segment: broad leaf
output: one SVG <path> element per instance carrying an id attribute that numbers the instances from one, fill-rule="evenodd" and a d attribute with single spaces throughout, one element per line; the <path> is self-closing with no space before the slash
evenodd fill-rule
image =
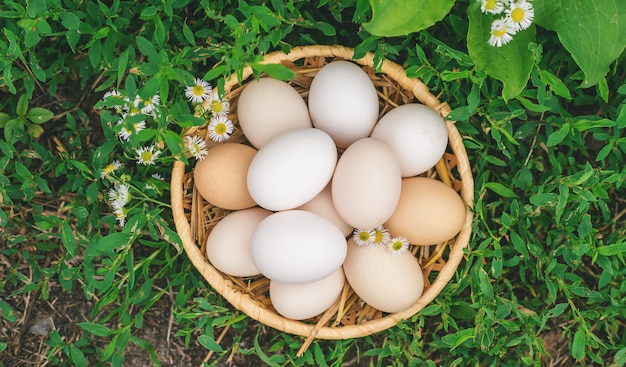
<path id="1" fill-rule="evenodd" d="M 423 30 L 433 25 L 444 18 L 450 11 L 456 0 L 370 0 L 370 4 L 372 9 L 372 17 L 371 21 L 363 24 L 364 28 L 373 35 L 378 36 L 400 36 Z"/>
<path id="2" fill-rule="evenodd" d="M 492 46 L 488 43 L 491 27 L 491 17 L 481 13 L 479 7 L 469 5 L 468 9 L 469 25 L 467 43 L 469 55 L 476 66 L 490 76 L 503 82 L 504 86 L 502 96 L 506 101 L 516 97 L 527 85 L 533 65 L 533 55 L 529 48 L 529 43 L 534 42 L 536 31 L 534 26 L 520 32 L 513 36 L 513 40 L 501 47 Z"/>
<path id="3" fill-rule="evenodd" d="M 561 43 L 584 73 L 585 77 L 581 86 L 586 88 L 595 85 L 608 73 L 611 63 L 619 57 L 626 46 L 626 0 L 536 0 L 534 4 L 535 10 L 535 22 L 539 26 L 556 32 Z"/>

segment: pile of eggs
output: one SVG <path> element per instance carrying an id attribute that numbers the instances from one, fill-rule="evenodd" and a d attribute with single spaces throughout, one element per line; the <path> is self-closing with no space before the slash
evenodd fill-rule
<path id="1" fill-rule="evenodd" d="M 224 273 L 237 277 L 264 276 L 270 280 L 269 297 L 277 312 L 287 318 L 301 320 L 320 315 L 338 299 L 346 282 L 365 303 L 384 312 L 393 313 L 401 311 L 416 303 L 424 288 L 423 273 L 416 257 L 409 251 L 391 253 L 385 246 L 359 244 L 352 234 L 362 232 L 383 234 L 404 239 L 413 246 L 428 246 L 451 239 L 459 232 L 465 220 L 466 206 L 456 191 L 438 180 L 421 176 L 438 162 L 446 150 L 448 138 L 445 122 L 435 111 L 421 104 L 406 104 L 393 108 L 379 119 L 379 98 L 372 80 L 360 67 L 350 61 L 334 61 L 321 68 L 312 80 L 307 101 L 288 83 L 267 77 L 248 82 L 239 97 L 237 112 L 241 129 L 250 144 L 222 143 L 211 148 L 203 160 L 198 161 L 194 170 L 194 181 L 199 193 L 210 204 L 230 211 L 209 233 L 206 244 L 206 256 L 215 268 Z"/>

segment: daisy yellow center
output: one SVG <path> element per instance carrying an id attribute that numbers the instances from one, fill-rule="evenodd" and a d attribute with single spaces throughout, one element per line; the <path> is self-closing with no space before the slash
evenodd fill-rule
<path id="1" fill-rule="evenodd" d="M 192 91 L 193 95 L 197 96 L 201 96 L 204 94 L 205 90 L 203 86 L 199 85 L 195 85 L 192 89 Z"/>
<path id="2" fill-rule="evenodd" d="M 501 37 L 506 33 L 506 29 L 507 28 L 503 27 L 500 29 L 494 29 L 493 31 L 493 35 L 497 37 Z"/>
<path id="3" fill-rule="evenodd" d="M 141 157 L 143 161 L 151 161 L 153 158 L 153 153 L 149 151 L 145 151 L 141 153 Z"/>
<path id="4" fill-rule="evenodd" d="M 485 9 L 490 10 L 494 9 L 496 6 L 496 0 L 487 0 L 485 4 Z"/>
<path id="5" fill-rule="evenodd" d="M 221 123 L 215 126 L 215 132 L 217 135 L 221 135 L 226 133 L 227 131 L 227 127 L 225 124 Z"/>
<path id="6" fill-rule="evenodd" d="M 375 236 L 375 241 L 377 242 L 381 242 L 383 238 L 383 232 L 377 230 Z"/>
<path id="7" fill-rule="evenodd" d="M 133 125 L 134 129 L 137 131 L 139 129 L 139 125 L 136 123 L 134 124 Z"/>
<path id="8" fill-rule="evenodd" d="M 130 109 L 129 113 L 132 114 L 137 114 L 141 111 L 136 107 L 134 107 Z"/>
<path id="9" fill-rule="evenodd" d="M 370 237 L 369 233 L 365 232 L 361 232 L 360 234 L 359 232 L 359 239 L 364 242 L 369 240 L 370 238 Z"/>
<path id="10" fill-rule="evenodd" d="M 222 112 L 222 108 L 223 109 L 221 101 L 217 100 L 213 100 L 211 104 L 211 109 L 217 113 L 218 113 Z"/>
<path id="11" fill-rule="evenodd" d="M 396 241 L 392 243 L 391 247 L 394 251 L 398 251 L 403 248 L 403 243 L 400 241 Z"/>
<path id="12" fill-rule="evenodd" d="M 525 15 L 525 13 L 523 9 L 519 8 L 515 8 L 512 12 L 511 10 L 511 18 L 514 22 L 518 23 L 522 21 L 524 19 Z"/>
<path id="13" fill-rule="evenodd" d="M 106 166 L 103 170 L 104 173 L 107 174 L 113 171 L 115 168 L 113 164 L 110 164 Z"/>

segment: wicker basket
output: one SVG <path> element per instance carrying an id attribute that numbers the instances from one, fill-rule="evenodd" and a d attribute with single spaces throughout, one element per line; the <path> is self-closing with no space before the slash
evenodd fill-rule
<path id="1" fill-rule="evenodd" d="M 456 237 L 444 243 L 429 247 L 417 246 L 413 250 L 424 272 L 425 288 L 421 298 L 412 306 L 404 311 L 392 314 L 385 314 L 365 304 L 356 296 L 347 283 L 339 299 L 323 314 L 313 319 L 302 321 L 296 321 L 283 317 L 272 308 L 268 294 L 269 282 L 265 277 L 238 278 L 225 275 L 214 268 L 206 259 L 204 248 L 208 234 L 216 223 L 229 212 L 210 205 L 196 191 L 193 184 L 193 174 L 187 170 L 184 162 L 176 161 L 173 167 L 171 182 L 172 211 L 177 231 L 181 238 L 185 251 L 196 268 L 214 289 L 236 308 L 261 323 L 282 331 L 307 338 L 301 349 L 302 353 L 314 338 L 325 339 L 343 339 L 363 337 L 387 329 L 414 315 L 432 301 L 451 279 L 463 257 L 463 250 L 468 244 L 471 232 L 473 194 L 473 179 L 469 162 L 461 137 L 452 122 L 446 122 L 449 136 L 448 148 L 444 156 L 428 176 L 439 179 L 459 192 L 467 207 L 465 223 Z M 311 79 L 321 67 L 332 60 L 351 60 L 361 65 L 371 78 L 380 96 L 380 115 L 399 105 L 415 102 L 419 102 L 432 108 L 444 116 L 450 112 L 449 106 L 439 101 L 420 80 L 409 78 L 400 66 L 388 60 L 384 61 L 380 73 L 373 72 L 373 55 L 368 53 L 363 59 L 352 60 L 354 49 L 338 46 L 310 46 L 293 48 L 289 54 L 278 52 L 268 54 L 263 62 L 267 64 L 283 63 L 295 71 L 296 76 L 289 82 L 306 100 Z M 237 128 L 229 141 L 246 142 L 237 124 L 237 101 L 246 81 L 253 78 L 251 68 L 246 68 L 243 74 L 243 84 L 233 75 L 224 86 L 231 105 L 231 119 Z M 206 137 L 206 126 L 190 130 L 185 134 L 199 134 Z"/>

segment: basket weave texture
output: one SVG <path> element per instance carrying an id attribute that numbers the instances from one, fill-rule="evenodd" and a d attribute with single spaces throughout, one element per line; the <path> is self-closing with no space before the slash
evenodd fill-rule
<path id="1" fill-rule="evenodd" d="M 346 283 L 340 298 L 323 314 L 311 320 L 297 321 L 283 317 L 272 308 L 268 293 L 269 281 L 265 277 L 239 278 L 223 274 L 210 264 L 206 258 L 204 248 L 207 237 L 213 226 L 229 212 L 216 207 L 203 200 L 194 188 L 193 175 L 182 161 L 175 162 L 172 172 L 171 185 L 171 199 L 173 219 L 185 251 L 193 264 L 214 290 L 224 297 L 232 306 L 261 323 L 282 331 L 308 338 L 303 348 L 313 339 L 346 339 L 367 336 L 394 326 L 416 314 L 432 301 L 450 281 L 463 258 L 463 249 L 468 246 L 471 232 L 474 188 L 470 164 L 460 135 L 453 122 L 446 121 L 449 138 L 448 149 L 435 168 L 425 174 L 452 186 L 466 203 L 466 220 L 460 232 L 452 239 L 441 244 L 415 247 L 412 251 L 418 259 L 424 273 L 425 287 L 422 296 L 414 305 L 403 311 L 391 314 L 385 314 L 363 303 Z M 450 111 L 449 105 L 439 101 L 420 80 L 407 77 L 404 68 L 386 59 L 377 73 L 373 71 L 374 56 L 368 52 L 362 59 L 353 60 L 354 50 L 340 46 L 307 46 L 292 48 L 289 54 L 274 52 L 264 57 L 263 64 L 283 64 L 295 71 L 296 76 L 289 82 L 306 100 L 310 83 L 318 70 L 324 65 L 334 60 L 350 60 L 362 66 L 372 80 L 379 94 L 380 116 L 398 105 L 417 102 L 428 106 L 445 117 Z M 237 127 L 229 142 L 247 143 L 238 126 L 236 114 L 238 97 L 248 80 L 254 79 L 251 67 L 243 71 L 242 83 L 235 74 L 225 82 L 225 90 L 231 105 L 230 117 Z M 206 126 L 190 129 L 185 134 L 197 134 L 204 137 L 210 147 L 212 143 L 206 136 Z"/>

